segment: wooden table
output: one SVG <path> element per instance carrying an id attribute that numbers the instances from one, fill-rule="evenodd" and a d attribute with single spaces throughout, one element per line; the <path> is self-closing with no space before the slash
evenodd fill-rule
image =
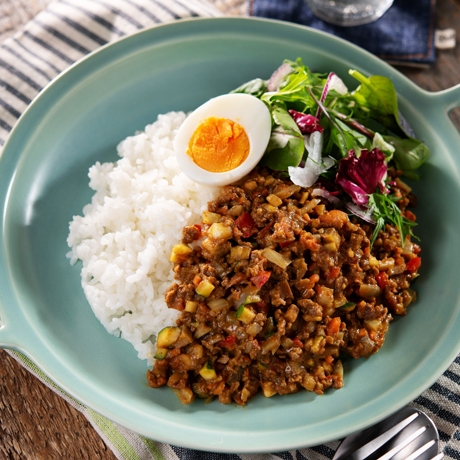
<path id="1" fill-rule="evenodd" d="M 114 455 L 82 415 L 22 367 L 6 351 L 0 350 L 0 459 L 11 459 L 46 460 L 63 459 L 70 460 L 91 459 L 116 460 Z M 460 43 L 455 49 L 438 51 L 437 63 L 428 69 L 404 68 L 398 69 L 423 88 L 432 91 L 446 89 L 460 82 Z M 460 42 L 460 0 L 438 0 L 438 29 L 455 28 Z M 460 107 L 450 113 L 454 122 L 460 131 Z"/>

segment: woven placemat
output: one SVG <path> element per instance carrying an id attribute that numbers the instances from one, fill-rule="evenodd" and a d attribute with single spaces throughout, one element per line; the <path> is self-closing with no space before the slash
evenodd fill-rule
<path id="1" fill-rule="evenodd" d="M 53 0 L 0 0 L 0 42 L 13 35 L 49 4 Z M 247 14 L 248 6 L 247 0 L 209 0 L 224 14 L 234 16 L 243 16 Z"/>

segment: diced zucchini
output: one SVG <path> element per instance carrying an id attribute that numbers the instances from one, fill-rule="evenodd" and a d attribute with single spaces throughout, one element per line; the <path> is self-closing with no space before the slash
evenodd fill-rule
<path id="1" fill-rule="evenodd" d="M 263 371 L 268 369 L 268 366 L 265 364 L 259 361 L 257 364 L 257 368 L 259 371 Z"/>
<path id="2" fill-rule="evenodd" d="M 157 359 L 161 360 L 165 358 L 169 350 L 166 348 L 157 348 L 156 352 L 154 356 L 155 359 Z"/>
<path id="3" fill-rule="evenodd" d="M 244 305 L 241 305 L 238 309 L 236 313 L 236 318 L 246 324 L 250 323 L 255 317 L 257 315 L 252 310 Z"/>
<path id="4" fill-rule="evenodd" d="M 186 311 L 190 313 L 192 313 L 196 312 L 198 306 L 198 302 L 194 301 L 186 301 L 185 310 Z"/>
<path id="5" fill-rule="evenodd" d="M 248 295 L 245 300 L 243 304 L 243 305 L 247 305 L 253 303 L 257 303 L 261 301 L 261 299 L 259 295 Z"/>
<path id="6" fill-rule="evenodd" d="M 202 377 L 207 381 L 209 381 L 213 380 L 217 378 L 217 375 L 212 365 L 212 362 L 208 360 L 206 364 L 201 368 L 199 372 Z"/>
<path id="7" fill-rule="evenodd" d="M 236 262 L 241 260 L 245 260 L 249 259 L 251 252 L 251 247 L 245 246 L 235 246 L 230 249 L 229 262 L 232 264 Z"/>
<path id="8" fill-rule="evenodd" d="M 181 333 L 181 329 L 176 326 L 167 326 L 160 331 L 158 335 L 157 342 L 157 348 L 168 348 L 174 345 Z"/>
<path id="9" fill-rule="evenodd" d="M 264 326 L 264 338 L 267 338 L 274 334 L 276 327 L 275 322 L 273 317 L 268 317 L 266 322 Z"/>
<path id="10" fill-rule="evenodd" d="M 350 312 L 354 310 L 356 306 L 356 303 L 352 302 L 346 302 L 346 303 L 339 307 L 341 311 Z"/>
<path id="11" fill-rule="evenodd" d="M 193 252 L 193 248 L 192 250 L 188 245 L 180 243 L 182 244 L 180 244 L 175 245 L 172 249 L 172 251 L 170 257 L 170 262 L 174 262 L 174 263 L 182 261 L 190 254 Z"/>
<path id="12" fill-rule="evenodd" d="M 205 279 L 201 281 L 198 285 L 195 290 L 196 293 L 201 296 L 207 298 L 211 293 L 214 290 L 215 286 L 209 281 Z"/>
<path id="13" fill-rule="evenodd" d="M 216 222 L 219 222 L 221 218 L 221 215 L 219 214 L 208 211 L 204 211 L 203 214 L 203 222 L 206 224 L 212 224 Z"/>

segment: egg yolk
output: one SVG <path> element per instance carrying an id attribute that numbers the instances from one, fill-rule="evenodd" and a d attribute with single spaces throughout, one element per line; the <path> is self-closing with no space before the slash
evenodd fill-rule
<path id="1" fill-rule="evenodd" d="M 226 172 L 234 169 L 243 163 L 248 156 L 250 148 L 249 139 L 243 127 L 237 123 L 229 119 L 224 118 L 210 117 L 205 120 L 197 127 L 190 140 L 187 153 L 198 166 L 210 172 Z"/>

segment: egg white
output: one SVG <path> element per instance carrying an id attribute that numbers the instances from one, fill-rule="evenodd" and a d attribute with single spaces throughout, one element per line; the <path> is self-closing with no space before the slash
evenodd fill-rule
<path id="1" fill-rule="evenodd" d="M 217 186 L 227 185 L 237 181 L 249 173 L 257 164 L 266 150 L 271 134 L 271 120 L 270 113 L 266 105 L 256 97 L 247 94 L 237 93 L 223 95 L 211 99 L 199 107 L 187 117 L 177 132 L 174 143 L 176 156 L 180 168 L 189 178 L 198 183 L 206 185 Z M 199 125 L 209 117 L 227 118 L 242 126 L 246 132 L 250 145 L 249 154 L 242 164 L 232 170 L 224 172 L 210 172 L 198 166 L 187 153 L 191 137 Z"/>

